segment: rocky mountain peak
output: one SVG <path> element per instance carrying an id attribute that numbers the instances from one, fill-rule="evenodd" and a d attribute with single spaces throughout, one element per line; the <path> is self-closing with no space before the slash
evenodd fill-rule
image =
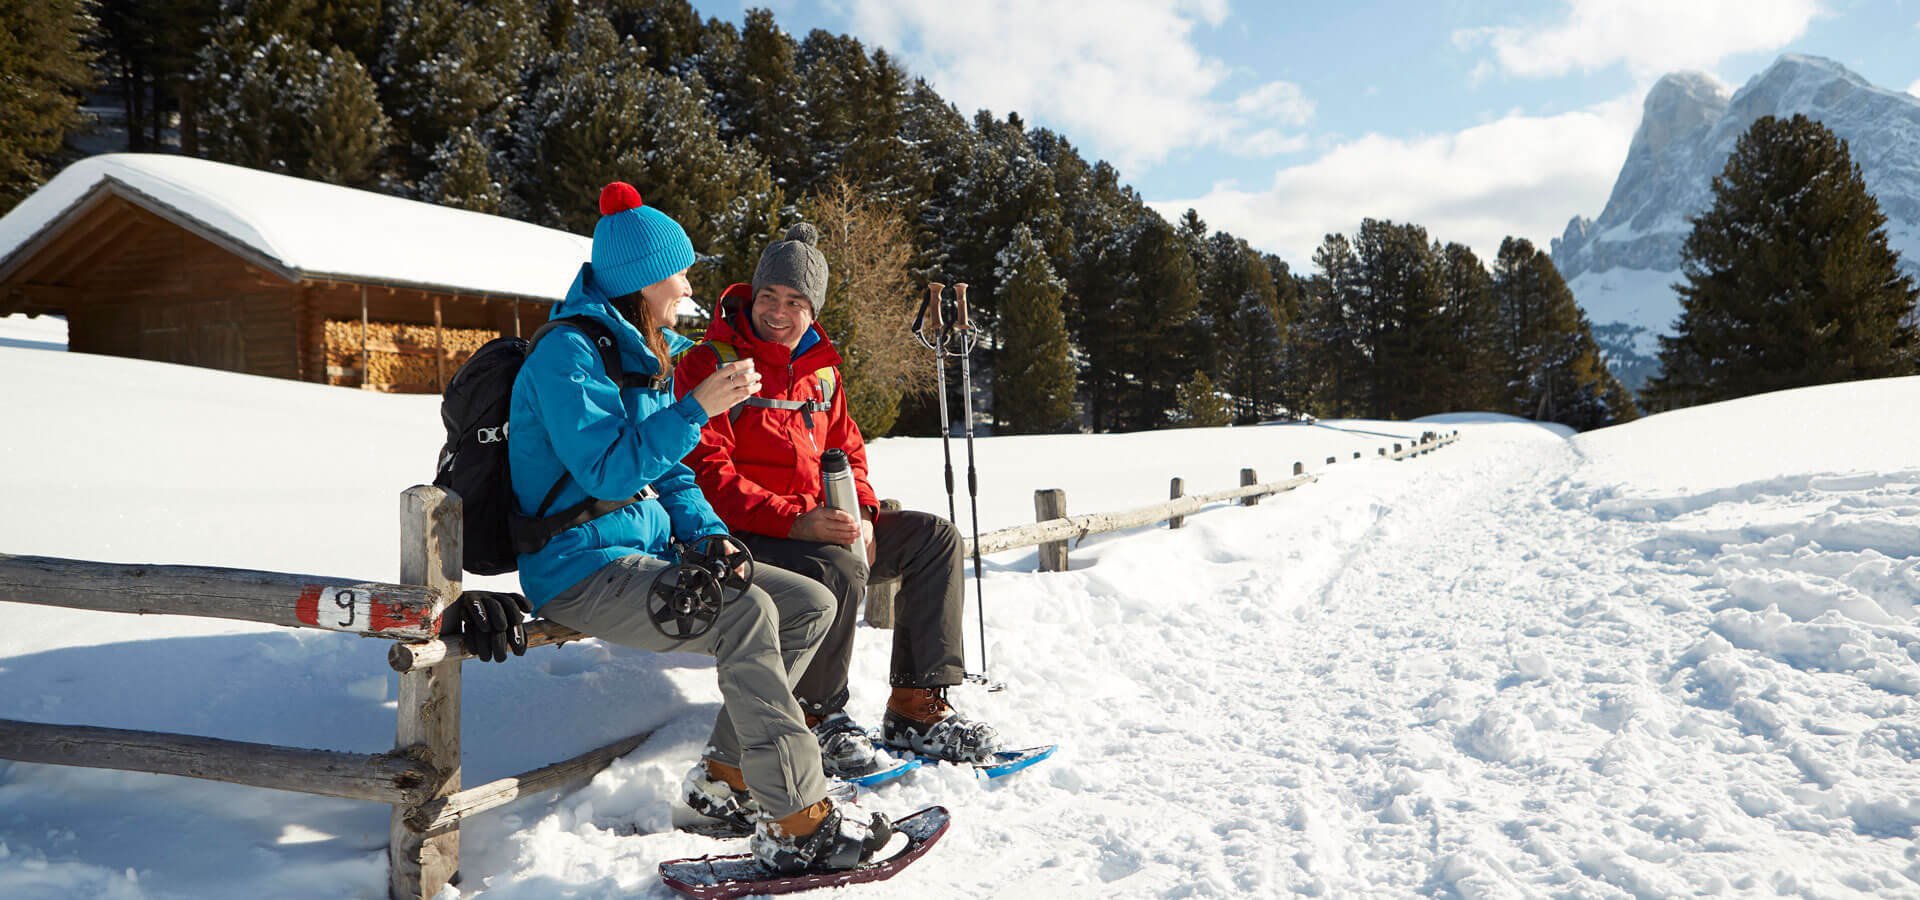
<path id="1" fill-rule="evenodd" d="M 1740 137 L 1762 116 L 1804 115 L 1826 125 L 1849 144 L 1850 152 L 1887 216 L 1890 240 L 1911 268 L 1920 268 L 1920 98 L 1874 86 L 1835 60 L 1786 53 L 1730 96 L 1725 87 L 1705 73 L 1683 72 L 1666 75 L 1651 88 L 1643 104 L 1643 117 L 1605 208 L 1595 220 L 1575 216 L 1552 248 L 1554 261 L 1600 333 L 1617 339 L 1606 347 L 1632 387 L 1652 369 L 1653 336 L 1667 331 L 1679 308 L 1671 286 L 1680 279 L 1680 251 L 1694 218 L 1712 203 L 1712 184 Z"/>

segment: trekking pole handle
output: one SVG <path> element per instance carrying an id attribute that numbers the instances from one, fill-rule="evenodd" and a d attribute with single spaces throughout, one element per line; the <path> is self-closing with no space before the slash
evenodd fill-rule
<path id="1" fill-rule="evenodd" d="M 953 286 L 957 303 L 957 327 L 964 331 L 970 328 L 967 306 L 966 293 L 968 285 L 964 283 L 955 283 Z"/>
<path id="2" fill-rule="evenodd" d="M 945 288 L 944 284 L 936 282 L 929 282 L 930 297 L 929 301 L 935 317 L 935 325 L 944 330 L 946 325 L 943 306 L 941 298 Z"/>

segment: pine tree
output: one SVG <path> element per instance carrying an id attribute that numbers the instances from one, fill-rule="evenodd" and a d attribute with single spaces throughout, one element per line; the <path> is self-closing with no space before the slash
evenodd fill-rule
<path id="1" fill-rule="evenodd" d="M 704 32 L 699 13 L 685 0 L 606 0 L 605 14 L 617 35 L 631 38 L 645 53 L 645 64 L 659 72 L 684 79 L 694 71 Z"/>
<path id="2" fill-rule="evenodd" d="M 990 337 L 997 336 L 1001 288 L 996 274 L 999 253 L 1014 242 L 1015 229 L 1025 227 L 1045 248 L 1064 247 L 1067 242 L 1058 201 L 1054 195 L 1052 174 L 1033 152 L 1022 120 L 1015 114 L 1001 120 L 983 112 L 975 117 L 972 153 L 964 175 L 955 182 L 945 204 L 952 211 L 942 224 L 957 233 L 948 263 L 952 279 L 968 281 L 972 287 L 970 295 L 982 328 Z M 986 347 L 989 364 L 997 364 L 997 339 Z"/>
<path id="3" fill-rule="evenodd" d="M 1365 218 L 1354 240 L 1359 280 L 1355 319 L 1366 364 L 1362 370 L 1366 385 L 1364 415 L 1380 418 L 1407 418 L 1445 407 L 1432 395 L 1439 366 L 1440 339 L 1434 324 L 1440 304 L 1440 268 L 1424 227 Z"/>
<path id="4" fill-rule="evenodd" d="M 1442 304 L 1437 323 L 1442 340 L 1439 352 L 1444 364 L 1438 376 L 1444 379 L 1443 404 L 1426 412 L 1475 410 L 1494 411 L 1505 410 L 1505 375 L 1502 363 L 1498 311 L 1494 299 L 1492 279 L 1477 256 L 1465 245 L 1450 242 L 1440 251 Z"/>
<path id="5" fill-rule="evenodd" d="M 759 157 L 749 149 L 722 142 L 711 115 L 687 84 L 643 66 L 632 40 L 619 38 L 604 19 L 581 16 L 561 46 L 540 63 L 532 78 L 533 86 L 515 120 L 506 160 L 519 177 L 510 187 L 508 211 L 540 224 L 589 235 L 599 217 L 595 198 L 609 181 L 624 180 L 638 187 L 645 202 L 674 217 L 686 229 L 704 260 L 691 275 L 698 296 L 714 296 L 730 280 L 750 271 L 762 245 L 774 235 L 781 198 Z"/>
<path id="6" fill-rule="evenodd" d="M 1176 423 L 1188 427 L 1216 427 L 1232 424 L 1233 416 L 1230 400 L 1219 391 L 1204 371 L 1194 370 L 1190 378 L 1176 389 Z"/>
<path id="7" fill-rule="evenodd" d="M 1629 396 L 1605 364 L 1586 318 L 1545 251 L 1537 250 L 1529 241 L 1509 237 L 1503 241 L 1492 279 L 1509 375 L 1508 394 L 1511 412 L 1541 421 L 1553 421 L 1580 429 L 1602 427 L 1636 418 L 1639 410 L 1630 403 L 1620 405 Z"/>
<path id="8" fill-rule="evenodd" d="M 1095 429 L 1144 430 L 1164 426 L 1175 406 L 1175 390 L 1190 377 L 1181 337 L 1199 301 L 1190 257 L 1175 228 L 1147 209 L 1129 227 L 1110 236 L 1101 247 L 1096 267 L 1108 280 L 1100 291 L 1106 302 L 1093 301 L 1087 308 L 1086 380 L 1093 386 L 1090 405 Z"/>
<path id="9" fill-rule="evenodd" d="M 504 187 L 492 176 L 489 150 L 471 127 L 463 128 L 447 139 L 432 157 L 430 174 L 422 184 L 420 192 L 422 199 L 442 205 L 495 215 L 501 211 L 504 199 Z"/>
<path id="10" fill-rule="evenodd" d="M 1075 378 L 1061 304 L 1066 284 L 1055 273 L 1043 247 L 1028 228 L 1016 227 L 1012 242 L 1001 252 L 996 277 L 1002 288 L 1002 349 L 995 372 L 994 413 L 1006 433 L 1050 433 L 1077 430 L 1074 415 Z"/>
<path id="11" fill-rule="evenodd" d="M 306 42 L 312 25 L 304 16 L 309 1 L 234 3 L 218 22 L 207 45 L 201 49 L 192 80 L 201 99 L 202 148 L 208 158 L 252 168 L 304 176 L 311 134 L 300 113 L 315 107 L 324 55 Z"/>
<path id="12" fill-rule="evenodd" d="M 381 101 L 394 118 L 398 189 L 420 195 L 419 184 L 433 169 L 433 157 L 462 129 L 474 129 L 485 142 L 502 141 L 523 89 L 522 76 L 542 49 L 533 0 L 510 0 L 477 5 L 457 0 L 386 0 L 377 69 Z"/>
<path id="13" fill-rule="evenodd" d="M 124 101 L 129 151 L 142 152 L 161 149 L 172 111 L 179 111 L 181 151 L 191 154 L 197 152 L 193 93 L 190 78 L 204 35 L 220 12 L 220 0 L 101 0 L 95 4 L 99 21 L 96 43 L 100 50 L 102 69 L 118 82 Z"/>
<path id="14" fill-rule="evenodd" d="M 794 197 L 802 194 L 795 186 L 806 184 L 812 175 L 806 146 L 803 98 L 796 61 L 797 48 L 791 36 L 779 27 L 771 11 L 763 8 L 749 9 L 735 45 L 709 45 L 708 60 L 703 61 L 703 75 L 714 93 L 710 99 L 717 116 L 720 136 L 729 143 L 744 144 L 765 159 L 777 185 Z M 716 50 L 732 50 L 727 58 L 720 58 Z"/>
<path id="15" fill-rule="evenodd" d="M 76 0 L 0 0 L 0 97 L 0 110 L 5 110 L 5 124 L 0 127 L 0 214 L 4 214 L 45 181 L 49 166 L 57 161 L 67 134 L 84 122 L 79 103 L 95 81 L 90 66 L 94 53 L 83 46 L 83 38 L 93 26 L 86 5 Z"/>
<path id="16" fill-rule="evenodd" d="M 1886 220 L 1850 155 L 1848 146 L 1823 125 L 1797 114 L 1787 121 L 1763 116 L 1742 136 L 1714 184 L 1714 205 L 1698 218 L 1683 248 L 1682 310 L 1672 337 L 1660 337 L 1663 374 L 1651 380 L 1644 394 L 1656 408 L 1672 408 L 1800 386 L 1915 373 L 1920 357 L 1920 332 L 1914 327 L 1917 292 L 1912 277 L 1900 273 L 1885 230 Z"/>
<path id="17" fill-rule="evenodd" d="M 1243 423 L 1254 423 L 1272 418 L 1280 411 L 1282 404 L 1284 334 L 1278 307 L 1259 287 L 1243 292 L 1239 303 L 1225 330 L 1231 337 L 1233 352 L 1224 359 L 1223 372 L 1228 390 L 1234 401 L 1234 420 Z"/>
<path id="18" fill-rule="evenodd" d="M 300 111 L 306 127 L 304 155 L 308 161 L 303 175 L 322 181 L 352 186 L 367 186 L 374 180 L 387 143 L 388 123 L 369 75 L 353 55 L 336 47 L 319 63 L 313 91 L 305 97 L 309 105 Z"/>
<path id="19" fill-rule="evenodd" d="M 1360 323 L 1363 283 L 1358 259 L 1345 235 L 1329 234 L 1315 252 L 1314 263 L 1319 272 L 1310 282 L 1303 298 L 1299 327 L 1296 331 L 1295 352 L 1299 359 L 1293 388 L 1304 412 L 1323 417 L 1344 417 L 1358 414 L 1366 390 L 1365 369 L 1367 363 Z"/>
<path id="20" fill-rule="evenodd" d="M 1281 345 L 1280 314 L 1272 273 L 1264 257 L 1231 233 L 1217 232 L 1203 240 L 1196 269 L 1201 301 L 1189 329 L 1193 348 L 1188 358 L 1234 398 L 1235 420 L 1249 423 L 1271 416 L 1278 407 Z M 1205 226 L 1196 219 L 1182 228 L 1199 234 Z"/>

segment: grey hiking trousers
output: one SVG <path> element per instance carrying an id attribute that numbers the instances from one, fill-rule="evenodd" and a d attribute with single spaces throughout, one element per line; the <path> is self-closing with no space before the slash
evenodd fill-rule
<path id="1" fill-rule="evenodd" d="M 842 546 L 741 532 L 734 534 L 760 560 L 821 582 L 833 593 L 839 609 L 812 665 L 794 679 L 794 689 L 805 711 L 823 718 L 841 710 L 847 703 L 858 607 L 869 579 L 901 579 L 895 606 L 890 684 L 894 687 L 945 687 L 962 683 L 964 675 L 962 620 L 964 603 L 963 542 L 959 530 L 943 517 L 914 510 L 882 511 L 874 521 L 876 559 L 870 571 L 865 559 Z"/>
<path id="2" fill-rule="evenodd" d="M 700 653 L 714 657 L 723 702 L 705 755 L 741 769 L 752 796 L 766 812 L 778 819 L 825 798 L 826 788 L 817 739 L 805 723 L 790 684 L 804 672 L 834 620 L 836 598 L 820 583 L 764 563 L 756 566 L 753 585 L 742 597 L 725 605 L 712 629 L 698 638 L 678 642 L 665 636 L 651 623 L 645 600 L 653 581 L 669 564 L 639 553 L 610 563 L 540 607 L 542 617 L 612 643 L 654 651 Z"/>

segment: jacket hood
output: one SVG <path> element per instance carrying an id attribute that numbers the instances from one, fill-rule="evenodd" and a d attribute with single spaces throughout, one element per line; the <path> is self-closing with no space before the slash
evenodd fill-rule
<path id="1" fill-rule="evenodd" d="M 584 315 L 599 319 L 612 330 L 621 352 L 623 365 L 630 372 L 652 375 L 660 371 L 660 363 L 647 348 L 638 328 L 613 308 L 604 290 L 594 278 L 591 263 L 583 263 L 563 301 L 553 308 L 550 319 Z M 693 346 L 693 342 L 669 328 L 661 326 L 671 356 L 676 356 Z"/>

